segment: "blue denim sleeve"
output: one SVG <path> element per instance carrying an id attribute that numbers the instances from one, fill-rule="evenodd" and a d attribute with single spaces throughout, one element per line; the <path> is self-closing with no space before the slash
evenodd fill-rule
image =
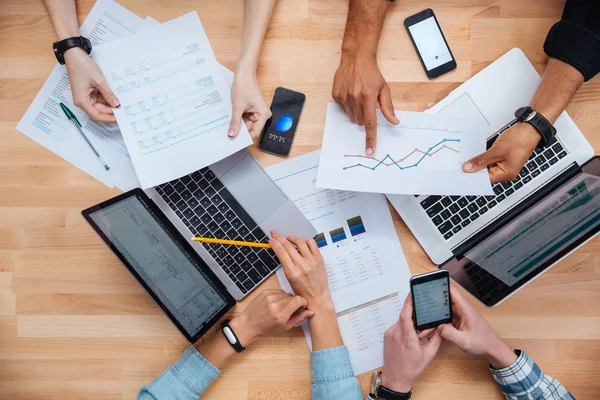
<path id="1" fill-rule="evenodd" d="M 363 399 L 358 381 L 354 376 L 348 352 L 346 346 L 341 346 L 312 352 L 310 356 L 312 375 L 312 400 L 323 400 L 327 399 L 336 400 L 361 400 Z"/>
<path id="2" fill-rule="evenodd" d="M 208 361 L 193 347 L 189 347 L 178 361 L 172 365 L 156 379 L 141 389 L 137 398 L 139 400 L 197 400 L 199 397 L 219 374 L 220 370 L 215 367 Z"/>

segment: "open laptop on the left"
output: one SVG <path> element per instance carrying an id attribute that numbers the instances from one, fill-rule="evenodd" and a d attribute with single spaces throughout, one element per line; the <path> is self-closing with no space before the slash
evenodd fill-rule
<path id="1" fill-rule="evenodd" d="M 83 211 L 83 215 L 93 228 L 188 340 L 192 343 L 196 341 L 212 326 L 235 305 L 236 297 L 219 276 L 222 272 L 213 270 L 209 264 L 215 264 L 214 259 L 207 253 L 195 250 L 187 237 L 176 226 L 150 197 L 141 189 L 134 189 Z M 257 275 L 255 283 L 250 276 L 251 271 L 244 271 L 245 278 L 253 288 L 276 268 L 279 264 L 275 257 L 269 270 L 264 272 L 264 277 L 258 274 L 255 267 L 260 264 L 260 257 L 253 253 L 248 257 L 240 253 L 248 263 L 244 263 Z M 257 260 L 254 266 L 249 262 L 248 258 Z M 225 274 L 226 279 L 232 278 Z"/>

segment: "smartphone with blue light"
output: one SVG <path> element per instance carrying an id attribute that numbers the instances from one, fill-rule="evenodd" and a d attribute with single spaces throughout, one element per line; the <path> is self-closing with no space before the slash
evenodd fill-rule
<path id="1" fill-rule="evenodd" d="M 305 94 L 282 87 L 278 87 L 275 91 L 271 106 L 272 117 L 267 121 L 263 130 L 259 144 L 259 148 L 266 152 L 285 157 L 289 155 L 302 110 L 305 100 Z"/>

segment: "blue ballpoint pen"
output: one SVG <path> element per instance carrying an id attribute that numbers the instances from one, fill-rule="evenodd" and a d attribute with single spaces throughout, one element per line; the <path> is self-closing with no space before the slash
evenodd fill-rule
<path id="1" fill-rule="evenodd" d="M 110 168 L 103 159 L 98 152 L 94 147 L 87 137 L 83 131 L 80 123 L 76 117 L 72 112 L 65 104 L 61 102 L 60 105 L 62 109 L 66 115 L 68 119 L 75 127 L 84 139 L 100 161 L 106 170 L 108 171 Z"/>

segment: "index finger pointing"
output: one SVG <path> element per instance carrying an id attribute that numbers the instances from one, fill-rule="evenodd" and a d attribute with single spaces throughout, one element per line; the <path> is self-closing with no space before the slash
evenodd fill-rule
<path id="1" fill-rule="evenodd" d="M 375 153 L 377 138 L 377 119 L 376 108 L 375 103 L 365 105 L 364 112 L 364 116 L 366 135 L 366 155 L 371 156 Z"/>

